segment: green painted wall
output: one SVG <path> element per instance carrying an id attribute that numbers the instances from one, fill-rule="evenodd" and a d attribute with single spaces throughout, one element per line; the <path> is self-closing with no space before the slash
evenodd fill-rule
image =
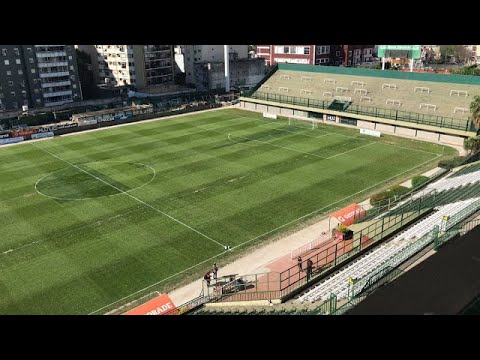
<path id="1" fill-rule="evenodd" d="M 425 81 L 462 84 L 475 85 L 480 85 L 480 76 L 435 74 L 424 73 L 404 72 L 389 70 L 382 71 L 382 70 L 356 68 L 312 65 L 302 65 L 296 64 L 278 63 L 278 69 L 282 70 L 311 72 L 343 75 L 356 76 L 361 76 L 387 78 L 406 80 Z"/>

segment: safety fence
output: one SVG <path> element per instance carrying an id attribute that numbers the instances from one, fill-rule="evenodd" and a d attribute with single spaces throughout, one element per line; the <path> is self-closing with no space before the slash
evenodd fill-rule
<path id="1" fill-rule="evenodd" d="M 468 119 L 456 119 L 442 116 L 409 112 L 400 110 L 390 109 L 352 104 L 342 112 L 368 116 L 412 123 L 437 127 L 440 128 L 446 128 L 471 132 L 475 132 L 475 126 L 472 120 Z M 276 102 L 286 104 L 302 106 L 319 109 L 329 109 L 330 102 L 317 99 L 296 97 L 256 91 L 257 92 L 245 92 L 241 95 L 249 98 Z"/>
<path id="2" fill-rule="evenodd" d="M 389 236 L 430 210 L 428 204 L 424 204 L 423 199 L 419 198 L 406 205 L 405 210 L 395 215 L 379 219 L 366 224 L 365 227 L 355 233 L 352 239 L 335 242 L 335 239 L 328 241 L 310 256 L 303 259 L 301 268 L 296 264 L 281 272 L 271 272 L 238 276 L 233 274 L 228 280 L 219 280 L 209 286 L 204 286 L 204 293 L 216 301 L 245 301 L 262 300 L 283 299 L 307 286 L 334 269 L 348 262 L 354 256 Z M 307 265 L 309 259 L 312 263 L 310 270 Z"/>
<path id="3" fill-rule="evenodd" d="M 331 234 L 324 232 L 326 233 L 322 233 L 322 235 L 311 242 L 291 251 L 291 254 L 290 259 L 293 260 L 298 258 L 298 256 L 301 256 L 312 251 L 313 250 L 320 248 L 321 245 L 324 245 L 325 242 L 331 238 Z"/>

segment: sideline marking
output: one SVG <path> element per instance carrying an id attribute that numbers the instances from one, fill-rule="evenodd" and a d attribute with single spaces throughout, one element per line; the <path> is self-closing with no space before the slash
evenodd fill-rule
<path id="1" fill-rule="evenodd" d="M 225 245 L 219 242 L 204 234 L 198 230 L 188 225 L 168 214 L 164 212 L 145 202 L 131 194 L 122 190 L 115 186 L 94 175 L 72 163 L 68 161 L 61 158 L 45 149 L 42 148 L 32 143 L 32 145 L 45 152 L 53 157 L 66 163 L 74 167 L 92 177 L 98 180 L 124 194 L 139 202 L 152 209 L 167 217 L 176 222 L 193 231 L 207 239 L 225 248 Z"/>
<path id="2" fill-rule="evenodd" d="M 289 222 L 266 232 L 231 248 L 230 250 L 233 250 L 258 239 L 273 232 L 298 221 L 315 213 L 328 208 L 331 206 L 356 195 L 390 180 L 394 178 L 410 171 L 427 163 L 436 159 L 442 155 L 437 155 L 437 156 L 423 163 L 409 169 L 390 178 L 373 185 L 362 190 L 321 208 L 313 211 Z M 133 295 L 135 295 L 152 287 L 194 268 L 195 267 L 213 259 L 223 254 L 225 252 L 222 252 L 208 259 L 198 263 L 188 268 L 176 273 L 172 275 L 124 297 L 100 308 L 88 314 L 90 315 L 94 314 L 110 306 L 126 299 Z M 241 259 L 237 259 L 236 261 Z"/>

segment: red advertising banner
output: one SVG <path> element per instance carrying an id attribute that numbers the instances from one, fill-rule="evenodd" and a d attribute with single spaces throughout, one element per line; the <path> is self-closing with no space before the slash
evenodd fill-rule
<path id="1" fill-rule="evenodd" d="M 341 223 L 346 226 L 353 224 L 355 218 L 359 218 L 365 216 L 365 211 L 360 205 L 356 204 L 352 204 L 336 212 L 331 214 L 330 217 L 334 217 L 335 218 Z"/>
<path id="2" fill-rule="evenodd" d="M 170 315 L 177 315 L 177 311 L 171 311 L 176 309 L 176 307 L 172 301 L 167 294 L 163 294 L 135 308 L 124 313 L 123 315 L 162 315 L 166 313 Z"/>
<path id="3" fill-rule="evenodd" d="M 34 130 L 26 130 L 24 131 L 20 131 L 12 132 L 12 137 L 25 137 L 29 135 L 35 134 L 38 131 Z"/>

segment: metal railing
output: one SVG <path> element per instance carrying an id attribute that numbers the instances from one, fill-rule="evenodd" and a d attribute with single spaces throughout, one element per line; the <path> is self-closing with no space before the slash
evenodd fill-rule
<path id="1" fill-rule="evenodd" d="M 318 248 L 331 238 L 331 234 L 327 233 L 323 233 L 322 235 L 309 243 L 295 249 L 291 251 L 291 254 L 290 259 L 292 260 L 297 259 L 298 256 L 301 256 Z"/>
<path id="2" fill-rule="evenodd" d="M 405 111 L 352 104 L 343 112 L 361 115 L 370 116 L 378 118 L 383 118 L 397 121 L 401 121 L 444 128 L 454 129 L 464 131 L 475 132 L 475 125 L 470 119 L 457 119 L 441 116 L 409 112 Z M 303 106 L 320 109 L 328 109 L 329 102 L 317 99 L 305 98 L 282 95 L 268 93 L 256 91 L 257 92 L 244 92 L 241 96 L 262 100 L 277 102 L 287 104 Z"/>

